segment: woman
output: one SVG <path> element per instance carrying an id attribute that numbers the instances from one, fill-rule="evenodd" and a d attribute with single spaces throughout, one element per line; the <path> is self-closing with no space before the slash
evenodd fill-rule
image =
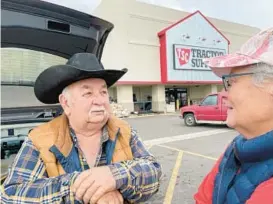
<path id="1" fill-rule="evenodd" d="M 273 27 L 255 35 L 243 45 L 239 52 L 229 55 L 212 58 L 205 60 L 205 61 L 215 74 L 223 79 L 224 86 L 228 93 L 228 97 L 227 101 L 228 111 L 227 122 L 228 126 L 234 128 L 239 134 L 228 147 L 210 172 L 203 181 L 194 197 L 197 204 L 237 204 L 241 203 L 252 204 L 273 204 Z"/>

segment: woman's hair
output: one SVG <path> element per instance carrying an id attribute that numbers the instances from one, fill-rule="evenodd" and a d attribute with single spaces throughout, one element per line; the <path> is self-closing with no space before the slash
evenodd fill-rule
<path id="1" fill-rule="evenodd" d="M 251 65 L 249 69 L 250 69 L 250 71 L 254 73 L 253 76 L 253 81 L 256 86 L 263 86 L 263 82 L 266 80 L 272 81 L 273 83 L 273 66 L 263 63 L 259 63 L 257 64 Z"/>

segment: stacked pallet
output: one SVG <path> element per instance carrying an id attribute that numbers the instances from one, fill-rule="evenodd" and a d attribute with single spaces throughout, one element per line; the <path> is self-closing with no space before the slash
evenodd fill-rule
<path id="1" fill-rule="evenodd" d="M 130 112 L 120 104 L 119 104 L 112 102 L 111 104 L 112 112 L 115 116 L 121 118 L 128 117 L 130 116 Z"/>

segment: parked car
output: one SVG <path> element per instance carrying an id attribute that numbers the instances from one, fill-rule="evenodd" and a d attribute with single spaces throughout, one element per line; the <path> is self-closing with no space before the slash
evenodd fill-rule
<path id="1" fill-rule="evenodd" d="M 7 153 L 8 151 L 8 155 L 18 152 L 21 146 L 24 141 L 24 140 L 27 135 L 18 135 L 14 136 L 1 136 L 1 159 L 5 159 Z"/>
<path id="2" fill-rule="evenodd" d="M 91 15 L 58 5 L 43 1 L 37 0 L 1 0 L 1 50 L 2 60 L 8 63 L 3 63 L 1 69 L 2 73 L 1 80 L 1 159 L 5 158 L 8 152 L 16 154 L 20 148 L 24 139 L 32 128 L 42 123 L 47 122 L 62 113 L 60 106 L 53 106 L 42 104 L 38 106 L 32 104 L 36 104 L 33 89 L 34 81 L 41 71 L 59 62 L 57 59 L 62 59 L 64 62 L 76 53 L 88 52 L 96 55 L 100 61 L 105 43 L 109 34 L 114 27 L 112 23 Z M 7 169 L 0 169 L 3 175 Z M 1 183 L 4 182 L 4 175 L 1 179 Z M 23 93 L 28 88 L 27 94 Z M 4 53 L 5 48 L 8 51 Z"/>
<path id="3" fill-rule="evenodd" d="M 49 121 L 55 117 L 60 115 L 63 111 L 60 105 L 50 105 L 52 106 L 23 107 L 5 108 L 1 108 L 1 159 L 5 159 L 7 155 L 8 156 L 12 154 L 16 154 L 19 150 L 25 138 L 28 134 L 31 129 L 38 125 Z"/>
<path id="4" fill-rule="evenodd" d="M 180 114 L 181 112 L 180 118 L 183 119 L 186 126 L 194 126 L 197 124 L 205 124 L 203 123 L 212 124 L 226 124 L 227 114 L 227 108 L 225 104 L 225 100 L 227 97 L 227 93 L 224 91 L 220 92 L 207 95 L 200 103 L 200 104 L 195 105 L 185 106 L 180 109 Z"/>

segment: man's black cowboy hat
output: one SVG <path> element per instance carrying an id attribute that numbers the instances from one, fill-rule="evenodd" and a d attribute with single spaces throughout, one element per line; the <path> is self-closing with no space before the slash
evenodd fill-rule
<path id="1" fill-rule="evenodd" d="M 88 53 L 77 53 L 70 58 L 65 65 L 60 65 L 52 66 L 43 71 L 37 78 L 35 82 L 34 88 L 34 92 L 38 100 L 46 104 L 50 104 L 59 103 L 59 96 L 65 87 L 75 82 L 83 79 L 92 78 L 99 78 L 104 79 L 108 87 L 109 87 L 116 83 L 127 71 L 127 69 L 119 70 L 111 70 L 105 69 L 101 63 L 94 54 Z"/>

